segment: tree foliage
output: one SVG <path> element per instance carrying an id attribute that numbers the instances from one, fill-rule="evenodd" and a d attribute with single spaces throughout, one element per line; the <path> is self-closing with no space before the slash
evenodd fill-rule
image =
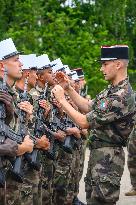
<path id="1" fill-rule="evenodd" d="M 89 92 L 93 97 L 101 90 L 107 85 L 99 71 L 100 67 L 96 60 L 100 57 L 100 46 L 103 45 L 124 44 L 128 44 L 130 48 L 130 54 L 131 58 L 130 63 L 130 76 L 133 86 L 135 86 L 135 79 L 136 45 L 136 2 L 132 0 L 94 0 L 96 1 L 88 0 L 85 1 L 77 0 L 70 1 L 66 0 L 19 0 L 0 0 L 0 41 L 8 37 L 12 37 L 14 40 L 18 48 L 22 50 L 27 54 L 32 53 L 42 54 L 47 53 L 51 60 L 60 57 L 63 63 L 69 65 L 71 69 L 81 67 L 84 69 L 87 82 L 89 86 Z"/>

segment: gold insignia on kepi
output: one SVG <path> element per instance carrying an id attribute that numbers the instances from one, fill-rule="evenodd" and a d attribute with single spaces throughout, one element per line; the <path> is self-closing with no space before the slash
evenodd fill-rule
<path id="1" fill-rule="evenodd" d="M 106 98 L 101 98 L 103 99 L 99 99 L 97 102 L 97 106 L 96 104 L 97 108 L 96 107 L 97 111 L 104 112 L 108 112 L 110 110 L 112 103 L 112 101 L 110 99 Z"/>

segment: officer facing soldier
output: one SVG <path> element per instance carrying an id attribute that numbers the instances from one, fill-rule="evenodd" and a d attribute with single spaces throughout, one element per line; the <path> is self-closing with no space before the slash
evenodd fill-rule
<path id="1" fill-rule="evenodd" d="M 126 146 L 127 140 L 134 126 L 135 110 L 135 96 L 133 91 L 129 83 L 127 76 L 127 68 L 129 60 L 128 53 L 128 46 L 112 46 L 110 47 L 101 47 L 101 61 L 102 65 L 101 70 L 104 75 L 105 79 L 111 82 L 107 89 L 106 89 L 96 96 L 91 102 L 85 99 L 78 95 L 74 89 L 70 85 L 68 79 L 63 73 L 60 81 L 63 88 L 59 85 L 55 86 L 52 91 L 52 92 L 56 98 L 60 103 L 62 107 L 65 111 L 71 118 L 74 122 L 82 128 L 90 128 L 92 135 L 90 138 L 90 157 L 88 165 L 88 170 L 87 175 L 85 180 L 86 184 L 86 189 L 87 205 L 107 205 L 115 205 L 119 198 L 120 186 L 120 182 L 124 167 L 125 157 L 123 149 L 123 146 Z M 77 111 L 69 104 L 65 98 L 64 93 L 64 88 L 65 89 L 74 102 L 79 108 L 82 112 L 87 113 L 86 115 L 82 114 Z"/>

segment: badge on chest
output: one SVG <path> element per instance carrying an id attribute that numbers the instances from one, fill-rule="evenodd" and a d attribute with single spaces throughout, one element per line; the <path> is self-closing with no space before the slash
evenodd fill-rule
<path id="1" fill-rule="evenodd" d="M 97 101 L 95 103 L 95 110 L 99 112 L 105 112 L 103 113 L 107 112 L 106 113 L 110 111 L 108 110 L 110 110 L 112 105 L 112 101 L 108 98 L 100 98 L 102 99 L 97 99 Z"/>

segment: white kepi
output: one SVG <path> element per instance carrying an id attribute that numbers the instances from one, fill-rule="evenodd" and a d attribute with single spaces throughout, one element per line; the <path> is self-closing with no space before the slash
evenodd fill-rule
<path id="1" fill-rule="evenodd" d="M 25 70 L 33 68 L 37 68 L 37 59 L 36 54 L 31 54 L 27 55 L 20 55 L 19 58 L 20 62 L 23 64 L 22 69 L 23 70 Z"/>
<path id="2" fill-rule="evenodd" d="M 37 68 L 39 69 L 43 69 L 51 67 L 51 63 L 47 54 L 44 54 L 37 57 Z"/>
<path id="3" fill-rule="evenodd" d="M 19 54 L 23 52 L 17 51 L 17 50 L 12 39 L 10 38 L 5 40 L 4 40 L 0 42 L 0 60 L 4 60 Z"/>
<path id="4" fill-rule="evenodd" d="M 65 72 L 68 76 L 71 72 L 71 71 L 68 65 L 64 65 Z"/>
<path id="5" fill-rule="evenodd" d="M 59 58 L 51 62 L 53 73 L 57 72 L 58 71 L 62 71 L 60 70 L 64 69 L 64 65 L 62 63 L 61 59 Z"/>
<path id="6" fill-rule="evenodd" d="M 72 76 L 72 80 L 77 81 L 79 81 L 79 78 L 76 71 L 71 71 L 72 75 L 71 78 Z"/>

